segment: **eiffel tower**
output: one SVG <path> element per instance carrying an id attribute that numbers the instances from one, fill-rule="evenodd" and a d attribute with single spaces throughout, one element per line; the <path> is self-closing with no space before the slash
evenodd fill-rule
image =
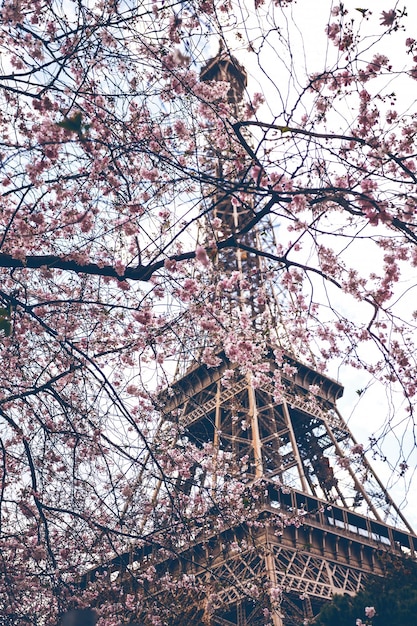
<path id="1" fill-rule="evenodd" d="M 335 594 L 356 594 L 370 574 L 383 574 L 381 554 L 417 556 L 417 537 L 365 457 L 338 410 L 336 401 L 344 394 L 342 385 L 312 368 L 287 349 L 278 358 L 268 339 L 264 362 L 264 376 L 256 382 L 218 348 L 216 365 L 210 367 L 196 362 L 159 397 L 163 424 L 173 424 L 179 434 L 176 446 L 211 447 L 213 458 L 212 468 L 203 470 L 197 462 L 186 480 L 177 479 L 176 490 L 185 496 L 201 491 L 207 499 L 207 472 L 211 473 L 211 490 L 220 480 L 224 494 L 237 472 L 243 473 L 241 499 L 243 509 L 228 517 L 215 503 L 194 527 L 193 533 L 177 541 L 174 549 L 155 550 L 153 542 L 158 530 L 158 520 L 146 521 L 143 528 L 154 538 L 127 554 L 116 558 L 106 567 L 114 577 L 118 574 L 125 578 L 152 566 L 158 575 L 146 587 L 143 598 L 166 606 L 171 618 L 160 623 L 223 626 L 293 626 L 307 624 Z M 246 231 L 245 226 L 253 217 L 253 207 L 233 204 L 228 195 L 215 192 L 210 217 L 220 217 L 225 236 L 233 233 L 248 248 L 220 254 L 216 265 L 226 272 L 236 270 L 250 279 L 244 293 L 237 291 L 228 296 L 223 306 L 231 307 L 243 302 L 254 318 L 267 306 L 256 301 L 256 295 L 265 280 L 261 258 L 247 250 L 256 247 L 256 230 Z M 221 80 L 229 83 L 228 101 L 237 108 L 240 104 L 246 84 L 246 73 L 238 61 L 222 50 L 201 70 L 201 80 Z M 167 577 L 171 580 L 193 579 L 193 589 L 182 594 L 178 586 L 170 597 L 155 581 Z M 229 475 L 216 476 L 216 463 L 220 452 L 228 459 Z M 217 178 L 222 176 L 222 156 L 207 153 L 215 164 Z M 144 612 L 138 616 L 139 623 L 149 624 Z M 155 491 L 155 500 L 163 489 L 159 483 Z M 224 384 L 225 373 L 232 381 Z"/>

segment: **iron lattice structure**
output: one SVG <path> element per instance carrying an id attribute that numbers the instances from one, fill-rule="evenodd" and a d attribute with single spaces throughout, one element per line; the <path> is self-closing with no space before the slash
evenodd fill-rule
<path id="1" fill-rule="evenodd" d="M 185 546 L 178 557 L 162 565 L 175 576 L 187 572 L 213 583 L 217 604 L 209 618 L 210 624 L 247 626 L 268 623 L 261 609 L 263 604 L 251 596 L 251 581 L 262 580 L 266 591 L 280 589 L 278 602 L 270 602 L 270 619 L 275 626 L 299 624 L 313 617 L 333 594 L 357 594 L 367 575 L 383 573 L 380 557 L 385 553 L 417 556 L 417 539 L 408 523 L 362 454 L 350 454 L 357 444 L 337 409 L 336 402 L 344 391 L 340 384 L 289 356 L 284 360 L 292 366 L 293 374 L 283 375 L 284 392 L 280 398 L 274 397 L 273 374 L 278 365 L 270 355 L 270 382 L 254 388 L 248 376 L 240 375 L 227 390 L 221 385 L 224 370 L 236 367 L 224 358 L 216 369 L 197 365 L 172 386 L 170 396 L 165 398 L 165 415 L 179 420 L 180 430 L 197 446 L 211 441 L 214 450 L 221 449 L 236 459 L 247 458 L 246 478 L 249 484 L 259 483 L 260 496 L 256 506 L 255 525 L 250 508 L 245 522 L 214 533 L 210 519 L 192 546 Z M 320 394 L 311 399 L 310 387 L 314 384 L 320 388 Z M 196 477 L 188 483 L 195 488 L 198 482 Z M 238 554 L 229 546 L 239 546 Z M 195 615 L 199 615 L 196 600 Z M 202 623 L 197 616 L 196 624 Z"/>
<path id="2" fill-rule="evenodd" d="M 155 545 L 155 535 L 148 544 L 114 560 L 105 569 L 123 574 L 126 580 L 136 580 L 136 573 L 150 567 L 156 568 L 157 578 L 169 577 L 173 580 L 192 576 L 196 582 L 195 592 L 181 595 L 176 588 L 174 599 L 167 599 L 166 590 L 158 590 L 158 584 L 150 584 L 145 593 L 155 601 L 177 609 L 178 621 L 171 616 L 171 624 L 256 626 L 272 622 L 276 626 L 299 626 L 317 614 L 323 603 L 330 600 L 333 594 L 356 594 L 369 574 L 383 574 L 382 554 L 417 556 L 417 538 L 405 519 L 364 457 L 359 454 L 356 460 L 349 452 L 356 442 L 337 409 L 336 402 L 343 390 L 339 384 L 290 357 L 286 358 L 297 370 L 284 378 L 284 392 L 281 398 L 274 399 L 273 383 L 254 388 L 249 377 L 241 375 L 226 391 L 221 383 L 224 370 L 235 367 L 224 358 L 216 369 L 197 365 L 170 387 L 170 393 L 163 398 L 165 419 L 177 421 L 183 438 L 197 446 L 211 442 L 213 449 L 228 452 L 236 459 L 247 458 L 248 498 L 256 498 L 255 509 L 248 503 L 247 514 L 236 523 L 225 519 L 223 524 L 216 524 L 216 517 L 223 513 L 218 510 L 209 511 L 192 539 L 185 539 L 167 552 Z M 187 492 L 199 489 L 198 467 L 195 474 L 179 488 Z M 321 392 L 312 406 L 309 389 L 312 383 L 320 385 Z M 253 594 L 253 581 L 263 581 L 265 595 Z M 344 467 L 339 461 L 349 455 L 350 463 Z M 271 382 L 274 368 L 279 367 L 271 356 Z M 270 598 L 271 590 L 279 590 L 279 597 Z M 264 611 L 266 605 L 270 611 L 266 620 Z"/>
<path id="3" fill-rule="evenodd" d="M 216 458 L 221 450 L 242 473 L 242 458 L 245 464 L 243 499 L 247 498 L 247 506 L 243 514 L 222 519 L 218 505 L 210 508 L 188 537 L 179 537 L 172 547 L 157 540 L 165 533 L 156 520 L 144 519 L 143 530 L 149 532 L 149 540 L 105 565 L 113 581 L 119 576 L 130 589 L 139 589 L 148 606 L 157 603 L 166 607 L 171 626 L 177 624 L 231 626 L 254 626 L 271 623 L 275 626 L 293 626 L 307 623 L 335 593 L 357 594 L 368 574 L 382 574 L 381 554 L 417 556 L 417 537 L 364 456 L 337 408 L 337 400 L 343 395 L 343 387 L 286 352 L 278 363 L 272 349 L 266 352 L 263 382 L 255 385 L 250 375 L 242 373 L 237 364 L 229 361 L 219 347 L 217 367 L 194 364 L 159 397 L 163 424 L 174 424 L 180 435 L 176 445 L 210 446 L 214 454 L 210 481 L 197 462 L 188 480 L 177 483 L 177 489 L 187 495 L 202 492 L 208 498 L 207 483 L 213 490 L 220 479 L 227 492 L 227 476 L 216 477 Z M 224 272 L 238 271 L 250 280 L 245 292 L 230 293 L 224 307 L 244 306 L 253 318 L 269 309 L 271 318 L 279 319 L 279 294 L 267 282 L 265 269 L 258 255 L 238 250 L 220 254 L 216 265 Z M 232 203 L 228 193 L 215 192 L 210 217 L 220 217 L 225 235 L 233 234 L 251 250 L 259 247 L 257 229 L 247 229 L 254 215 L 254 206 Z M 235 59 L 221 50 L 202 70 L 201 80 L 222 80 L 230 83 L 229 102 L 238 109 L 246 84 L 246 73 Z M 172 594 L 157 584 L 157 579 L 181 580 L 185 577 L 195 582 L 182 595 L 180 586 L 174 585 Z M 222 155 L 210 154 L 213 176 L 222 177 Z M 261 284 L 269 296 L 262 308 L 255 304 L 255 295 Z M 150 568 L 156 573 L 148 585 L 139 574 Z M 226 370 L 234 372 L 233 384 L 224 385 L 222 381 Z M 155 490 L 154 501 L 160 496 L 164 488 L 160 480 Z M 137 616 L 139 623 L 148 624 L 145 610 Z M 282 383 L 279 394 L 274 383 L 278 377 Z M 274 341 L 284 333 L 286 328 L 276 331 Z"/>

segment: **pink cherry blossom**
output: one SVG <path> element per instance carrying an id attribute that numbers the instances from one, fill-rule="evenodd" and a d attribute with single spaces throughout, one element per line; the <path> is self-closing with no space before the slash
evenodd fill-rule
<path id="1" fill-rule="evenodd" d="M 208 623 L 225 612 L 206 537 L 224 537 L 216 547 L 222 556 L 265 562 L 265 554 L 253 539 L 257 532 L 280 537 L 287 526 L 303 527 L 307 513 L 302 507 L 259 514 L 272 483 L 252 479 L 255 471 L 266 472 L 251 443 L 258 416 L 261 430 L 273 410 L 285 422 L 284 402 L 305 407 L 321 420 L 328 407 L 320 372 L 335 377 L 346 369 L 360 377 L 359 390 L 379 387 L 387 407 L 368 417 L 375 432 L 366 446 L 342 440 L 326 449 L 322 470 L 333 495 L 360 480 L 372 495 L 376 493 L 365 470 L 364 447 L 386 461 L 399 485 L 413 478 L 416 382 L 415 314 L 417 125 L 407 95 L 417 76 L 416 41 L 394 39 L 408 18 L 399 8 L 363 18 L 340 3 L 324 16 L 318 34 L 333 43 L 322 60 L 308 54 L 312 25 L 292 22 L 299 9 L 289 1 L 258 2 L 251 38 L 236 22 L 239 2 L 196 0 L 120 6 L 111 2 L 74 3 L 66 13 L 54 2 L 4 0 L 1 10 L 0 45 L 2 60 L 0 243 L 0 495 L 2 572 L 0 602 L 9 619 L 55 626 L 61 610 L 97 607 L 100 626 L 141 623 L 162 625 L 189 619 L 172 613 L 192 606 L 188 598 L 204 597 L 201 620 Z M 287 589 L 254 574 L 239 589 L 270 621 Z M 208 556 L 203 576 L 186 568 L 175 576 L 177 557 L 189 543 Z M 371 502 L 395 526 L 389 505 L 379 493 Z M 274 488 L 288 497 L 293 491 L 275 467 Z M 394 454 L 386 450 L 385 434 L 393 430 Z M 304 362 L 318 373 L 306 381 Z M 289 441 L 282 422 L 277 440 Z M 303 38 L 306 55 L 302 54 L 295 32 Z M 366 618 L 373 619 L 375 608 L 365 607 Z M 259 455 L 269 454 L 270 438 Z"/>
<path id="2" fill-rule="evenodd" d="M 390 27 L 394 24 L 396 16 L 396 12 L 395 9 L 393 9 L 386 12 L 387 11 L 382 11 L 380 24 L 385 26 Z"/>
<path id="3" fill-rule="evenodd" d="M 208 267 L 210 264 L 210 260 L 205 249 L 201 246 L 199 244 L 196 248 L 195 252 L 195 256 L 198 262 L 202 264 L 203 266 Z"/>

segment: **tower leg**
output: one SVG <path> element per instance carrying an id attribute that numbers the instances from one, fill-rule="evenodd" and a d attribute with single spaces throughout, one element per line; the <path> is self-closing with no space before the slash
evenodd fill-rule
<path id="1" fill-rule="evenodd" d="M 281 614 L 274 610 L 272 613 L 272 620 L 273 626 L 284 626 Z"/>
<path id="2" fill-rule="evenodd" d="M 273 553 L 272 549 L 268 549 L 265 555 L 265 567 L 271 586 L 271 614 L 273 626 L 284 626 L 282 615 L 280 609 L 280 601 L 276 596 L 279 586 Z"/>

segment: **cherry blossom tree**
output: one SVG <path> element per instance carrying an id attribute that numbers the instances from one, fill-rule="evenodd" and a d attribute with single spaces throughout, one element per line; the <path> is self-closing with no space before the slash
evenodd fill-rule
<path id="1" fill-rule="evenodd" d="M 343 362 L 402 396 L 401 417 L 382 416 L 368 447 L 383 457 L 386 434 L 393 430 L 401 445 L 397 456 L 389 460 L 398 478 L 408 477 L 415 440 L 415 325 L 413 268 L 417 265 L 416 196 L 416 113 L 413 98 L 402 100 L 401 89 L 410 94 L 417 78 L 417 43 L 408 33 L 407 10 L 389 6 L 381 13 L 321 0 L 328 11 L 316 35 L 324 51 L 319 60 L 308 61 L 299 46 L 308 38 L 296 16 L 303 0 L 247 3 L 227 0 L 76 2 L 4 0 L 1 9 L 1 178 L 0 323 L 1 339 L 0 454 L 0 602 L 3 624 L 54 624 L 66 608 L 81 609 L 101 601 L 103 625 L 129 623 L 134 613 L 133 596 L 122 594 L 117 580 L 101 589 L 99 573 L 90 587 L 83 575 L 136 545 L 174 549 L 179 535 L 190 540 L 213 509 L 213 524 L 233 524 L 247 516 L 246 482 L 236 479 L 192 503 L 183 485 L 195 464 L 209 472 L 213 449 L 171 444 L 182 439 L 175 426 L 159 421 L 161 393 L 175 376 L 195 361 L 216 366 L 219 348 L 257 377 L 262 376 L 268 336 L 279 360 L 286 351 L 331 374 Z M 249 77 L 242 103 L 235 106 L 228 81 L 199 80 L 200 71 L 217 52 L 220 40 L 224 57 L 247 68 Z M 235 258 L 258 258 L 265 282 L 255 295 Z M 233 233 L 213 209 L 225 200 L 248 217 Z M 236 476 L 227 455 L 217 460 L 217 472 Z M 148 620 L 175 620 L 170 604 L 161 618 L 152 606 Z M 200 593 L 196 581 L 182 579 L 183 588 Z M 274 315 L 267 313 L 273 295 L 277 304 Z M 152 496 L 156 484 L 162 485 L 157 501 Z M 243 306 L 232 306 L 238 293 Z M 399 52 L 390 58 L 393 41 Z"/>

